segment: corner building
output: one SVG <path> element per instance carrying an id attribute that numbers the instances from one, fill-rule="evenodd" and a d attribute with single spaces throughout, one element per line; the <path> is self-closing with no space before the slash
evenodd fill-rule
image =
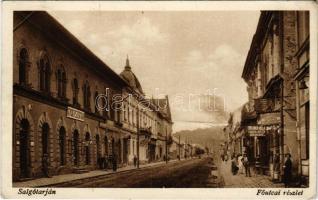
<path id="1" fill-rule="evenodd" d="M 48 157 L 48 168 L 51 175 L 70 173 L 81 173 L 99 168 L 99 158 L 105 158 L 110 169 L 115 155 L 118 167 L 122 167 L 131 163 L 136 145 L 133 132 L 124 122 L 124 114 L 122 109 L 116 109 L 112 106 L 115 95 L 123 95 L 124 91 L 132 92 L 136 89 L 124 79 L 113 71 L 52 17 L 48 13 L 40 11 L 32 12 L 20 11 L 14 13 L 13 46 L 13 146 L 12 162 L 13 181 L 23 180 L 33 178 L 43 177 L 43 158 Z M 98 104 L 106 109 L 97 109 L 95 99 L 101 94 L 106 94 L 107 98 L 99 99 Z M 135 113 L 129 117 L 136 123 L 137 119 Z"/>

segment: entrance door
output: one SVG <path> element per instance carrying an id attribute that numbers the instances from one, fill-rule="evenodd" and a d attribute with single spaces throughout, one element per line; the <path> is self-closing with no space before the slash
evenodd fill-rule
<path id="1" fill-rule="evenodd" d="M 74 165 L 78 165 L 79 163 L 79 153 L 78 146 L 79 138 L 79 134 L 77 130 L 75 130 L 73 134 L 73 163 Z"/>
<path id="2" fill-rule="evenodd" d="M 101 154 L 100 153 L 100 142 L 99 135 L 96 135 L 96 154 L 97 152 L 96 159 L 98 165 L 98 162 L 100 158 Z"/>
<path id="3" fill-rule="evenodd" d="M 21 122 L 21 129 L 19 134 L 20 150 L 20 178 L 25 178 L 29 177 L 29 145 L 28 147 L 29 141 L 29 122 L 25 119 L 24 118 Z"/>
<path id="4" fill-rule="evenodd" d="M 48 143 L 49 129 L 50 129 L 48 124 L 46 123 L 44 123 L 42 127 L 42 156 L 44 156 L 44 154 L 47 158 L 49 157 L 48 152 L 49 152 Z M 42 163 L 43 165 L 43 162 Z"/>
<path id="5" fill-rule="evenodd" d="M 89 146 L 90 136 L 88 132 L 87 132 L 85 136 L 85 164 L 88 165 L 90 164 L 90 155 Z"/>
<path id="6" fill-rule="evenodd" d="M 123 162 L 126 163 L 128 162 L 128 139 L 125 138 L 123 141 Z"/>
<path id="7" fill-rule="evenodd" d="M 65 165 L 65 134 L 66 136 L 65 132 L 65 128 L 63 127 L 61 127 L 59 131 L 59 141 L 60 157 L 60 164 L 61 166 Z"/>
<path id="8" fill-rule="evenodd" d="M 119 164 L 123 163 L 122 162 L 122 146 L 120 138 L 118 141 L 118 156 L 117 154 L 118 158 L 117 159 Z"/>

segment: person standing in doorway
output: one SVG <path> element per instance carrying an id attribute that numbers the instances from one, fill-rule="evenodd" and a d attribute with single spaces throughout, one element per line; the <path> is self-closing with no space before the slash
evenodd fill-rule
<path id="1" fill-rule="evenodd" d="M 285 187 L 290 187 L 290 185 L 292 178 L 292 167 L 291 154 L 287 153 L 289 154 L 286 154 L 286 159 L 283 167 L 284 171 L 283 179 L 284 181 Z"/>

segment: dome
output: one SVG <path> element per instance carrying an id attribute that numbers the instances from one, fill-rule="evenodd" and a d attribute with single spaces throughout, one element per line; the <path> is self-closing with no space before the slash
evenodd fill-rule
<path id="1" fill-rule="evenodd" d="M 128 83 L 130 87 L 142 94 L 143 94 L 142 88 L 140 83 L 136 76 L 135 75 L 132 71 L 130 66 L 128 56 L 126 60 L 126 65 L 124 70 L 120 73 L 120 76 Z"/>

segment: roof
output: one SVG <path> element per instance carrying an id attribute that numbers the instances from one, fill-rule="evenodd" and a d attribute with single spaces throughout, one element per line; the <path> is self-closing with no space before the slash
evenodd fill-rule
<path id="1" fill-rule="evenodd" d="M 84 62 L 86 62 L 90 68 L 100 75 L 121 85 L 126 87 L 127 83 L 124 80 L 90 50 L 82 43 L 71 33 L 65 28 L 55 19 L 51 15 L 44 11 L 14 11 L 14 13 L 24 18 L 24 20 L 19 23 L 15 28 L 14 26 L 14 31 L 16 30 L 27 21 L 33 25 L 55 42 L 67 50 L 69 50 Z"/>
<path id="2" fill-rule="evenodd" d="M 126 61 L 126 65 L 124 69 L 120 74 L 121 77 L 128 83 L 130 87 L 141 94 L 144 94 L 140 83 L 138 79 L 134 73 L 132 72 L 128 57 L 127 57 Z"/>
<path id="3" fill-rule="evenodd" d="M 170 108 L 169 101 L 167 94 L 164 99 L 152 99 L 152 103 L 154 103 L 157 107 L 160 110 L 158 110 L 163 117 L 167 119 L 168 119 L 169 122 L 173 122 L 172 121 Z"/>

